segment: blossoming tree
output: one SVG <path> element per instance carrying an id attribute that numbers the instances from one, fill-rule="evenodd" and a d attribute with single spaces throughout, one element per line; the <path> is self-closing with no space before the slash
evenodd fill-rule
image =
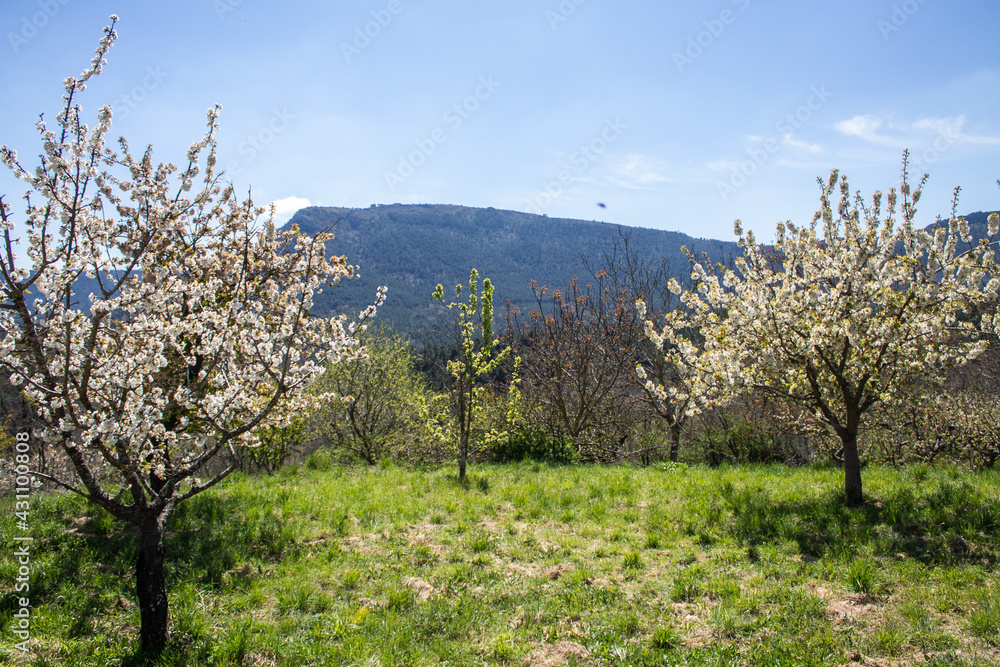
<path id="1" fill-rule="evenodd" d="M 44 119 L 37 126 L 44 147 L 37 167 L 27 169 L 12 148 L 0 148 L 1 161 L 28 187 L 24 221 L 16 221 L 11 206 L 0 198 L 0 223 L 6 248 L 0 260 L 0 364 L 34 405 L 38 425 L 33 435 L 47 447 L 62 451 L 71 463 L 72 477 L 43 476 L 137 527 L 136 585 L 141 617 L 140 642 L 144 653 L 159 655 L 168 640 L 168 604 L 164 575 L 164 531 L 177 505 L 216 484 L 232 471 L 235 449 L 252 443 L 255 431 L 273 422 L 279 412 L 291 415 L 303 389 L 324 370 L 324 362 L 360 354 L 344 318 L 311 318 L 313 296 L 325 286 L 355 274 L 343 257 L 327 258 L 323 250 L 329 233 L 307 238 L 296 231 L 276 232 L 270 217 L 262 227 L 257 222 L 263 212 L 248 199 L 240 201 L 215 169 L 219 107 L 208 110 L 206 134 L 188 149 L 186 167 L 154 163 L 150 147 L 136 158 L 122 138 L 117 151 L 106 146 L 113 110 L 104 105 L 93 128 L 85 124 L 77 98 L 90 78 L 99 74 L 116 36 L 113 15 L 90 65 L 79 78 L 67 78 L 61 109 L 52 128 Z M 80 291 L 82 275 L 98 284 L 91 293 Z"/>
<path id="2" fill-rule="evenodd" d="M 719 272 L 694 263 L 695 289 L 684 291 L 673 285 L 686 308 L 669 314 L 660 332 L 649 322 L 646 332 L 683 372 L 697 393 L 719 402 L 743 390 L 761 391 L 802 407 L 839 437 L 844 460 L 846 504 L 853 507 L 864 503 L 857 435 L 867 412 L 876 402 L 895 400 L 912 381 L 936 381 L 950 367 L 975 357 L 986 348 L 982 332 L 993 332 L 1000 323 L 987 315 L 978 322 L 960 316 L 969 308 L 995 298 L 1000 287 L 991 239 L 973 240 L 967 221 L 955 217 L 932 233 L 913 226 L 923 181 L 911 190 L 904 155 L 903 182 L 884 197 L 877 191 L 868 206 L 859 194 L 852 197 L 847 180 L 834 171 L 821 188 L 821 207 L 810 225 L 778 224 L 774 246 L 757 243 L 751 231 L 743 234 L 738 220 L 734 228 L 745 255 L 736 261 L 736 271 Z M 1000 220 L 995 212 L 989 216 L 988 229 L 992 239 L 997 233 Z M 691 331 L 698 331 L 704 345 L 698 350 L 689 339 Z M 830 201 L 839 186 L 840 198 L 836 211 Z"/>

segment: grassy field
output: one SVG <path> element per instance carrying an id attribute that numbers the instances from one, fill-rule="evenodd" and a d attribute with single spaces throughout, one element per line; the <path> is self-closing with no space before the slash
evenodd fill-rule
<path id="1" fill-rule="evenodd" d="M 332 468 L 315 459 L 269 478 L 236 477 L 182 506 L 173 523 L 168 547 L 172 645 L 162 663 L 172 665 L 891 665 L 1000 665 L 1000 474 L 917 467 L 899 471 L 869 468 L 864 472 L 869 505 L 853 512 L 842 508 L 842 472 L 829 468 L 741 467 L 689 468 L 474 466 L 468 484 L 460 486 L 452 469 Z M 0 660 L 9 665 L 130 665 L 138 620 L 133 588 L 134 550 L 128 528 L 72 496 L 34 496 L 32 500 L 32 654 L 16 653 L 9 627 L 14 601 L 13 503 L 4 500 L 0 552 Z"/>

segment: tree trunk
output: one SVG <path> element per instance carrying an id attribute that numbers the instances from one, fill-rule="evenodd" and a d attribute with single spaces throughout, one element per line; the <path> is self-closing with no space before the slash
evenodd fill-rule
<path id="1" fill-rule="evenodd" d="M 848 507 L 858 507 L 864 504 L 864 500 L 862 491 L 861 466 L 857 444 L 857 433 L 848 431 L 841 434 L 843 449 L 845 480 L 845 489 L 846 503 Z"/>
<path id="2" fill-rule="evenodd" d="M 142 653 L 153 660 L 161 654 L 166 645 L 168 633 L 168 601 L 166 591 L 164 568 L 165 554 L 163 543 L 163 531 L 159 519 L 154 515 L 145 518 L 139 529 L 139 545 L 136 566 L 136 586 L 141 618 L 140 635 Z"/>
<path id="3" fill-rule="evenodd" d="M 681 427 L 679 423 L 675 423 L 670 426 L 671 440 L 669 457 L 671 462 L 677 462 L 679 455 L 679 446 L 681 431 Z"/>
<path id="4" fill-rule="evenodd" d="M 469 435 L 467 431 L 460 434 L 459 454 L 459 479 L 461 480 L 465 478 L 466 474 L 466 466 L 469 447 Z"/>

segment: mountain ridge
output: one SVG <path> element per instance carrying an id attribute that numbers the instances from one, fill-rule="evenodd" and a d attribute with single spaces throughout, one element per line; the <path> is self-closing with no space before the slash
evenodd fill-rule
<path id="1" fill-rule="evenodd" d="M 471 268 L 476 268 L 482 278 L 490 278 L 494 285 L 498 308 L 508 300 L 522 308 L 535 303 L 529 287 L 530 281 L 553 288 L 563 288 L 574 275 L 583 280 L 587 273 L 582 257 L 588 257 L 599 266 L 604 252 L 611 252 L 620 232 L 630 236 L 632 249 L 641 257 L 657 261 L 668 256 L 674 272 L 687 271 L 687 261 L 680 248 L 685 247 L 697 254 L 705 252 L 715 261 L 738 254 L 737 243 L 689 236 L 681 232 L 628 226 L 605 222 L 557 218 L 523 212 L 447 204 L 386 204 L 360 208 L 312 206 L 298 210 L 285 226 L 297 225 L 303 233 L 311 234 L 331 228 L 336 238 L 327 247 L 335 255 L 346 255 L 349 263 L 359 265 L 360 279 L 344 282 L 316 297 L 316 314 L 326 315 L 341 312 L 356 312 L 372 301 L 377 285 L 388 285 L 388 295 L 378 317 L 412 334 L 432 323 L 436 310 L 431 294 L 438 283 L 445 285 L 447 299 L 454 285 L 467 282 Z"/>
<path id="2" fill-rule="evenodd" d="M 455 205 L 395 204 L 364 208 L 310 207 L 298 210 L 283 228 L 297 224 L 308 235 L 332 227 L 336 237 L 326 246 L 331 255 L 346 255 L 349 264 L 360 266 L 360 279 L 343 281 L 315 297 L 313 313 L 321 317 L 345 313 L 351 318 L 374 301 L 377 286 L 388 285 L 388 299 L 379 311 L 378 322 L 389 322 L 415 339 L 425 339 L 441 308 L 430 296 L 438 282 L 446 286 L 445 298 L 452 299 L 454 284 L 466 284 L 472 267 L 495 283 L 497 317 L 502 317 L 505 301 L 522 308 L 536 305 L 529 287 L 530 280 L 554 289 L 563 288 L 574 275 L 584 283 L 589 275 L 581 259 L 588 255 L 598 269 L 602 265 L 602 253 L 611 251 L 620 230 L 631 237 L 630 247 L 640 256 L 655 262 L 669 256 L 671 273 L 678 277 L 688 273 L 688 261 L 679 248 L 685 245 L 694 253 L 706 252 L 713 261 L 726 260 L 741 253 L 735 242 L 693 237 L 680 232 L 628 226 L 604 222 L 556 218 L 513 211 Z M 81 274 L 73 285 L 78 305 L 89 312 L 88 293 L 100 294 L 97 280 Z M 970 247 L 987 236 L 987 211 L 965 214 L 973 238 Z M 943 219 L 922 227 L 927 231 L 949 222 Z"/>
<path id="3" fill-rule="evenodd" d="M 530 281 L 553 288 L 563 288 L 575 275 L 585 282 L 588 274 L 581 258 L 588 257 L 599 267 L 605 252 L 611 252 L 620 232 L 630 236 L 630 247 L 641 257 L 655 262 L 668 257 L 673 275 L 687 274 L 689 262 L 681 250 L 682 246 L 699 256 L 704 251 L 713 262 L 725 261 L 742 253 L 736 243 L 687 235 L 681 232 L 565 218 L 499 209 L 446 204 L 374 204 L 366 208 L 310 206 L 297 211 L 284 227 L 296 225 L 307 235 L 332 228 L 335 237 L 327 249 L 360 267 L 358 280 L 345 281 L 317 296 L 315 313 L 323 316 L 341 313 L 353 315 L 372 302 L 378 285 L 388 286 L 387 302 L 381 307 L 378 320 L 388 322 L 418 338 L 424 338 L 438 311 L 431 294 L 438 283 L 444 284 L 446 300 L 453 296 L 453 285 L 467 283 L 471 268 L 476 268 L 482 278 L 490 278 L 494 284 L 498 317 L 506 300 L 523 309 L 536 304 L 529 288 Z M 975 240 L 986 236 L 988 211 L 965 214 Z M 923 227 L 929 230 L 948 221 L 939 220 Z"/>

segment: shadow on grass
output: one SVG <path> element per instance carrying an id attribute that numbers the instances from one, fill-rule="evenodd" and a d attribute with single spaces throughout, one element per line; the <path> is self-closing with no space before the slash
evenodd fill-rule
<path id="1" fill-rule="evenodd" d="M 853 510 L 846 508 L 842 491 L 831 491 L 814 496 L 786 499 L 759 485 L 737 487 L 725 483 L 719 492 L 732 516 L 730 530 L 735 537 L 750 546 L 781 540 L 793 540 L 803 555 L 818 557 L 831 552 L 853 555 L 864 547 L 876 555 L 896 555 L 901 554 L 927 564 L 996 563 L 1000 554 L 1000 507 L 967 482 L 944 481 L 938 487 L 925 489 L 919 494 L 906 485 L 877 496 L 870 495 L 866 505 Z"/>
<path id="2" fill-rule="evenodd" d="M 448 484 L 466 491 L 477 491 L 487 495 L 490 489 L 489 477 L 483 475 L 478 475 L 468 474 L 464 477 L 460 477 L 456 474 L 448 474 L 444 478 Z"/>
<path id="3" fill-rule="evenodd" d="M 134 527 L 113 518 L 103 510 L 74 499 L 52 497 L 41 502 L 35 515 L 38 534 L 31 546 L 32 569 L 30 594 L 32 606 L 42 605 L 65 619 L 64 639 L 84 639 L 95 634 L 104 617 L 127 610 L 133 617 L 135 635 L 128 638 L 137 644 L 138 615 L 135 588 L 136 536 Z M 263 570 L 262 564 L 276 561 L 297 552 L 293 530 L 282 522 L 272 503 L 251 504 L 247 498 L 203 494 L 182 505 L 171 520 L 165 537 L 167 590 L 170 601 L 172 634 L 168 659 L 161 664 L 191 664 L 190 653 L 203 647 L 189 647 L 177 638 L 186 634 L 180 626 L 180 584 L 193 582 L 207 587 L 248 587 Z M 0 594 L 0 622 L 8 626 L 23 594 L 12 590 Z M 135 652 L 120 665 L 147 665 L 145 657 Z"/>
<path id="4" fill-rule="evenodd" d="M 211 586 L 228 585 L 251 582 L 247 566 L 252 563 L 274 562 L 297 552 L 294 530 L 284 523 L 274 508 L 274 500 L 253 504 L 246 497 L 206 494 L 195 497 L 179 507 L 172 521 L 165 544 L 169 568 L 168 581 L 171 575 Z"/>
<path id="5" fill-rule="evenodd" d="M 30 545 L 31 562 L 30 597 L 32 602 L 54 602 L 65 608 L 74 610 L 68 632 L 73 637 L 88 633 L 91 620 L 105 608 L 117 602 L 122 595 L 134 595 L 134 578 L 135 550 L 133 533 L 125 524 L 115 521 L 104 510 L 78 502 L 43 501 L 36 504 L 35 523 L 40 533 Z M 17 609 L 18 597 L 25 594 L 12 591 L 0 597 L 0 617 L 5 617 Z"/>

